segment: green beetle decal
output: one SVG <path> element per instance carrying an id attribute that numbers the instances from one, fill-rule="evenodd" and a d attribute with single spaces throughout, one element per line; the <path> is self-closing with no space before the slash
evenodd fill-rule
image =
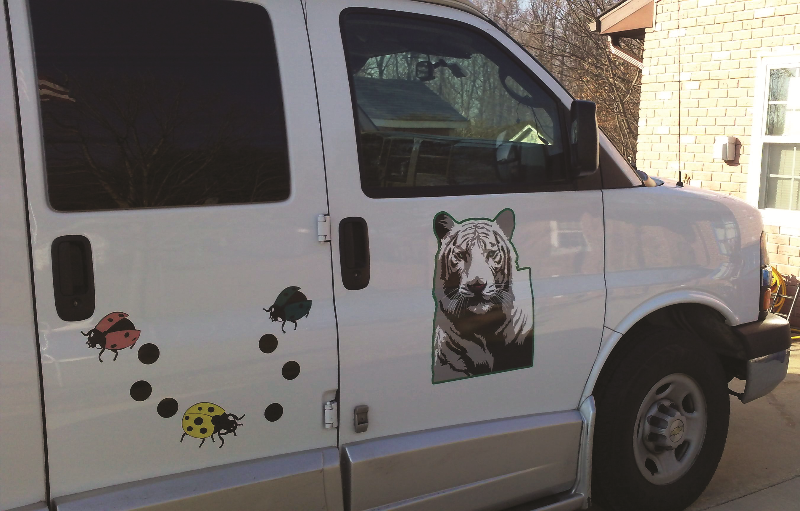
<path id="1" fill-rule="evenodd" d="M 270 314 L 270 318 L 273 322 L 282 321 L 281 331 L 285 334 L 285 323 L 288 321 L 294 323 L 296 331 L 297 327 L 297 321 L 304 317 L 308 316 L 312 305 L 312 301 L 308 299 L 300 290 L 299 286 L 289 286 L 280 293 L 272 306 L 268 309 L 262 309 Z"/>

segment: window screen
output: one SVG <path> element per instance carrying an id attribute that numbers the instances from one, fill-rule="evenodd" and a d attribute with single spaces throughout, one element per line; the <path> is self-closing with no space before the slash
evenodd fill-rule
<path id="1" fill-rule="evenodd" d="M 286 135 L 276 53 L 269 15 L 261 6 L 245 3 L 210 0 L 30 0 L 44 137 L 48 193 L 51 206 L 58 211 L 76 211 L 284 201 L 290 193 Z"/>
<path id="2" fill-rule="evenodd" d="M 342 28 L 351 82 L 358 135 L 362 189 L 370 197 L 455 195 L 511 192 L 558 186 L 568 181 L 567 164 L 562 137 L 562 124 L 559 105 L 523 68 L 495 43 L 477 31 L 458 25 L 435 21 L 431 18 L 379 14 L 374 12 L 348 11 L 342 17 Z"/>

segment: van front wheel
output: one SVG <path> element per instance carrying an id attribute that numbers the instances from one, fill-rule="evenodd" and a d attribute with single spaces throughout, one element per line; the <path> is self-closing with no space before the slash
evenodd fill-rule
<path id="1" fill-rule="evenodd" d="M 706 347 L 700 339 L 688 332 L 669 330 L 645 333 L 638 338 L 635 345 L 614 370 L 598 384 L 597 409 L 593 463 L 594 492 L 597 499 L 608 511 L 670 511 L 684 509 L 700 495 L 711 479 L 723 452 L 727 435 L 729 415 L 729 400 L 725 375 L 717 356 Z"/>

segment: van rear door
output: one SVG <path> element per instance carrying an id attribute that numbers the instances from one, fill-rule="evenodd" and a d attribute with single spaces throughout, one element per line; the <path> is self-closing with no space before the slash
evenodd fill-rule
<path id="1" fill-rule="evenodd" d="M 337 386 L 337 358 L 329 246 L 318 241 L 318 216 L 327 210 L 315 92 L 301 3 L 270 0 L 255 2 L 194 1 L 14 0 L 9 2 L 17 68 L 45 402 L 52 497 L 184 471 L 336 445 L 336 432 L 322 427 L 323 402 L 334 397 Z"/>

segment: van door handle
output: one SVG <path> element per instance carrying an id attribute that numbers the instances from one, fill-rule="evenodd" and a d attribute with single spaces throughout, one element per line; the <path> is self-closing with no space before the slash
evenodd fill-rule
<path id="1" fill-rule="evenodd" d="M 91 245 L 86 237 L 78 235 L 68 235 L 56 238 L 52 245 L 52 265 L 55 305 L 58 316 L 64 321 L 80 321 L 91 317 L 95 309 L 95 290 L 93 272 L 93 263 Z"/>
<path id="2" fill-rule="evenodd" d="M 350 290 L 357 290 L 364 289 L 369 284 L 370 276 L 370 257 L 368 227 L 366 221 L 359 217 L 351 217 L 341 220 L 339 227 L 339 241 L 341 274 L 344 287 Z"/>

